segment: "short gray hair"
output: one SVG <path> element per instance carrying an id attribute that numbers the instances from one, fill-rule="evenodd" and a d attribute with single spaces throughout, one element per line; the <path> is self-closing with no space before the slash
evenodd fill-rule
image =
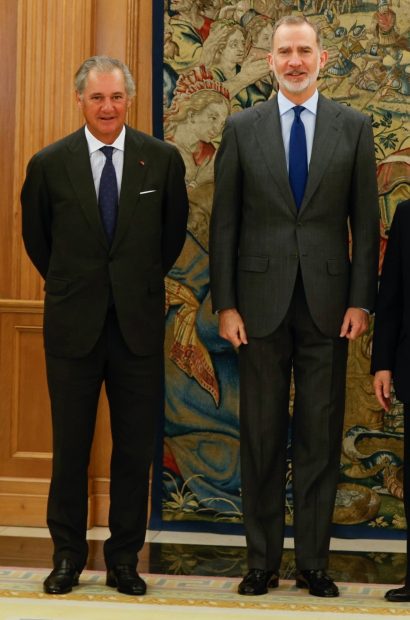
<path id="1" fill-rule="evenodd" d="M 93 56 L 85 60 L 76 72 L 74 79 L 74 86 L 79 95 L 82 95 L 86 86 L 89 74 L 92 69 L 99 73 L 110 73 L 117 69 L 121 71 L 124 77 L 126 94 L 131 98 L 135 96 L 136 90 L 135 83 L 129 68 L 120 60 L 107 56 L 103 56 Z"/>
<path id="2" fill-rule="evenodd" d="M 286 15 L 281 18 L 274 24 L 274 28 L 272 38 L 272 46 L 276 32 L 280 26 L 285 25 L 294 25 L 299 26 L 304 24 L 308 24 L 313 30 L 315 32 L 317 45 L 321 51 L 322 49 L 322 43 L 320 30 L 319 26 L 315 23 L 310 21 L 302 15 Z"/>

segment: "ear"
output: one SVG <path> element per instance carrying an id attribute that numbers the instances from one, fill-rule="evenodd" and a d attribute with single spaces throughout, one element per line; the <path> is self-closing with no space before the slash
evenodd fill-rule
<path id="1" fill-rule="evenodd" d="M 326 50 L 322 50 L 320 54 L 320 68 L 322 69 L 325 65 L 328 59 L 328 53 Z"/>
<path id="2" fill-rule="evenodd" d="M 267 60 L 269 65 L 270 70 L 273 72 L 275 71 L 274 67 L 274 63 L 273 54 L 271 51 L 267 56 Z"/>
<path id="3" fill-rule="evenodd" d="M 79 92 L 77 90 L 75 94 L 76 100 L 76 102 L 79 109 L 82 110 L 83 108 L 83 100 Z"/>

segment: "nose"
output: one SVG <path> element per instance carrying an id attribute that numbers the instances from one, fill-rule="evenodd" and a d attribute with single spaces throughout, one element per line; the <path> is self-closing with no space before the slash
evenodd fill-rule
<path id="1" fill-rule="evenodd" d="M 108 110 L 112 109 L 113 105 L 113 104 L 110 97 L 105 97 L 102 104 L 102 109 L 104 110 Z"/>
<path id="2" fill-rule="evenodd" d="M 289 60 L 289 64 L 290 64 L 293 66 L 299 66 L 301 63 L 301 59 L 299 53 L 296 51 L 292 53 Z"/>

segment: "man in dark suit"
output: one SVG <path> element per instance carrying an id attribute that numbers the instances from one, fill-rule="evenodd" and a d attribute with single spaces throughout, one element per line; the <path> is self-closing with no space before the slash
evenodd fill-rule
<path id="1" fill-rule="evenodd" d="M 410 476 L 409 472 L 410 460 L 410 333 L 410 200 L 406 200 L 397 206 L 389 234 L 389 238 L 383 264 L 379 293 L 376 308 L 371 370 L 374 375 L 374 387 L 377 398 L 384 410 L 388 411 L 390 407 L 390 397 L 392 381 L 398 398 L 404 405 L 404 506 L 407 523 L 410 523 Z M 410 540 L 407 536 L 407 575 L 404 587 L 387 591 L 385 597 L 392 602 L 410 602 Z"/>
<path id="2" fill-rule="evenodd" d="M 328 560 L 331 521 L 338 476 L 344 409 L 345 378 L 348 343 L 366 331 L 376 292 L 378 248 L 378 209 L 373 138 L 370 119 L 349 107 L 333 103 L 317 93 L 318 72 L 328 57 L 321 47 L 317 29 L 300 15 L 282 18 L 275 26 L 270 64 L 279 84 L 279 93 L 273 99 L 235 115 L 227 121 L 216 162 L 216 182 L 210 241 L 211 283 L 214 310 L 218 312 L 220 335 L 239 348 L 242 493 L 249 571 L 239 586 L 239 594 L 258 595 L 277 585 L 283 542 L 290 381 L 293 369 L 295 392 L 292 425 L 292 470 L 295 552 L 298 572 L 296 584 L 319 596 L 338 596 L 338 589 L 325 571 Z M 352 259 L 349 258 L 349 224 L 352 237 Z M 295 184 L 294 170 L 305 172 Z"/>
<path id="3" fill-rule="evenodd" d="M 109 402 L 112 440 L 109 528 L 111 535 L 104 545 L 108 584 L 127 594 L 145 594 L 146 584 L 136 571 L 137 554 L 145 541 L 149 473 L 157 422 L 162 404 L 164 316 L 164 277 L 178 256 L 184 243 L 188 205 L 184 180 L 184 166 L 177 149 L 125 125 L 125 117 L 136 89 L 129 70 L 121 61 L 107 57 L 97 56 L 87 59 L 77 72 L 75 80 L 77 102 L 85 118 L 85 127 L 40 151 L 31 159 L 22 191 L 23 237 L 28 254 L 45 281 L 44 332 L 47 374 L 52 411 L 53 435 L 53 469 L 48 504 L 47 521 L 54 544 L 54 569 L 44 583 L 45 593 L 62 595 L 72 589 L 86 563 L 88 549 L 86 540 L 88 467 L 100 390 L 104 381 Z"/>

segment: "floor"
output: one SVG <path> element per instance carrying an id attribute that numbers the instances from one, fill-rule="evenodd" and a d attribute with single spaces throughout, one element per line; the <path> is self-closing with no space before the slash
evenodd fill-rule
<path id="1" fill-rule="evenodd" d="M 148 531 L 145 545 L 140 555 L 138 569 L 143 573 L 185 575 L 215 575 L 231 577 L 238 577 L 246 572 L 246 554 L 244 537 L 208 534 Z M 366 583 L 398 584 L 403 582 L 406 570 L 405 541 L 377 540 L 360 540 L 332 539 L 329 571 L 336 581 Z M 0 565 L 5 566 L 49 567 L 51 563 L 52 546 L 47 529 L 37 528 L 0 527 Z M 103 543 L 108 533 L 107 528 L 93 528 L 88 532 L 89 546 L 89 560 L 87 568 L 97 570 L 104 570 Z M 295 566 L 292 539 L 286 539 L 281 568 L 281 578 L 293 579 L 295 572 Z"/>

